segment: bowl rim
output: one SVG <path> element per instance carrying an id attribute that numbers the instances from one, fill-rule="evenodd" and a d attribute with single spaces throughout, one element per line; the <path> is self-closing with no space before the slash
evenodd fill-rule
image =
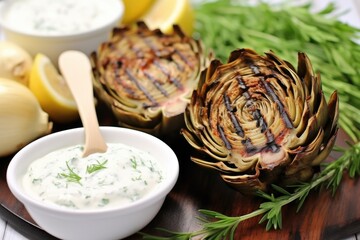
<path id="1" fill-rule="evenodd" d="M 121 21 L 125 11 L 125 7 L 123 1 L 115 0 L 106 0 L 108 1 L 112 1 L 113 5 L 118 7 L 119 11 L 114 11 L 114 17 L 110 19 L 102 24 L 90 29 L 75 32 L 71 33 L 53 34 L 50 35 L 45 33 L 41 33 L 28 31 L 12 27 L 4 18 L 6 9 L 11 6 L 13 0 L 5 0 L 4 2 L 0 2 L 0 26 L 4 32 L 8 31 L 13 33 L 18 34 L 29 37 L 38 38 L 42 38 L 48 40 L 55 39 L 78 38 L 96 34 L 99 30 L 106 29 L 111 26 L 115 23 Z"/>
<path id="2" fill-rule="evenodd" d="M 103 133 L 108 132 L 116 132 L 120 134 L 124 132 L 133 135 L 140 136 L 150 141 L 154 141 L 156 145 L 161 145 L 162 152 L 166 151 L 166 153 L 172 161 L 172 168 L 171 170 L 172 174 L 166 173 L 166 180 L 164 181 L 143 197 L 135 201 L 128 204 L 113 207 L 92 209 L 74 209 L 66 208 L 52 204 L 45 204 L 34 197 L 23 191 L 21 191 L 21 177 L 18 176 L 16 167 L 21 163 L 21 159 L 32 149 L 45 144 L 50 139 L 62 138 L 72 134 L 80 134 L 84 132 L 84 127 L 73 128 L 53 133 L 42 137 L 30 143 L 24 147 L 14 155 L 10 162 L 6 173 L 6 177 L 9 188 L 13 195 L 26 207 L 30 205 L 39 209 L 45 209 L 50 211 L 54 214 L 59 213 L 63 213 L 84 216 L 104 214 L 111 214 L 118 212 L 122 214 L 126 214 L 140 210 L 149 206 L 165 198 L 175 185 L 177 181 L 179 173 L 179 162 L 177 157 L 173 150 L 164 142 L 156 137 L 141 131 L 121 127 L 109 126 L 101 126 L 100 128 Z M 26 169 L 30 163 L 39 158 L 34 158 L 26 167 Z"/>

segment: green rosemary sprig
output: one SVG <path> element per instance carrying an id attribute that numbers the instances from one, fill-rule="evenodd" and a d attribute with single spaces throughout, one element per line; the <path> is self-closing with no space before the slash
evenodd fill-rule
<path id="1" fill-rule="evenodd" d="M 311 182 L 291 186 L 294 191 L 289 191 L 275 185 L 271 187 L 281 195 L 268 194 L 263 192 L 259 192 L 258 196 L 266 200 L 260 204 L 258 209 L 246 215 L 232 217 L 210 210 L 199 210 L 202 216 L 198 218 L 201 224 L 201 229 L 193 232 L 176 232 L 158 228 L 167 236 L 157 236 L 140 232 L 144 239 L 151 240 L 186 240 L 195 239 L 195 237 L 201 237 L 201 239 L 216 240 L 234 239 L 235 232 L 239 224 L 244 221 L 262 215 L 259 224 L 266 222 L 266 230 L 282 228 L 282 207 L 291 203 L 297 202 L 297 212 L 299 211 L 312 189 L 324 186 L 329 189 L 334 193 L 340 184 L 345 170 L 347 170 L 350 177 L 353 178 L 360 176 L 360 141 L 346 149 L 337 147 L 333 150 L 339 151 L 343 153 L 338 159 L 332 162 L 324 164 L 324 168 L 319 174 L 315 176 Z"/>
<path id="2" fill-rule="evenodd" d="M 104 169 L 107 167 L 105 166 L 108 161 L 109 160 L 104 160 L 104 162 L 100 163 L 101 162 L 97 161 L 97 164 L 92 164 L 87 166 L 86 172 L 90 174 L 94 172 L 98 171 L 102 169 Z"/>
<path id="3" fill-rule="evenodd" d="M 81 184 L 80 182 L 81 178 L 78 174 L 77 175 L 69 165 L 69 161 L 66 161 L 66 165 L 69 172 L 68 174 L 66 173 L 61 173 L 57 174 L 61 177 L 62 177 L 66 178 L 68 182 L 73 182 Z"/>

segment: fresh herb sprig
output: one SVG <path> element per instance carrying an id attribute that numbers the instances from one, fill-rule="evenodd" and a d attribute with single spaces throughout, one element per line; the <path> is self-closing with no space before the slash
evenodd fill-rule
<path id="1" fill-rule="evenodd" d="M 59 173 L 59 176 L 62 177 L 67 178 L 65 179 L 69 182 L 73 182 L 81 184 L 80 181 L 82 179 L 79 175 L 75 173 L 71 167 L 69 165 L 69 161 L 66 161 L 66 165 L 69 172 L 70 173 Z"/>
<path id="2" fill-rule="evenodd" d="M 159 229 L 166 236 L 158 236 L 142 233 L 143 239 L 152 240 L 170 239 L 175 240 L 187 240 L 196 238 L 218 240 L 228 239 L 233 240 L 235 235 L 235 231 L 241 222 L 261 215 L 262 217 L 259 223 L 266 223 L 266 230 L 282 228 L 282 207 L 297 201 L 297 211 L 299 211 L 309 194 L 311 190 L 324 186 L 329 189 L 334 193 L 339 186 L 341 182 L 344 171 L 347 170 L 351 179 L 360 176 L 360 142 L 351 146 L 347 149 L 336 147 L 336 151 L 342 152 L 342 154 L 337 160 L 325 164 L 323 170 L 310 182 L 302 183 L 292 187 L 294 191 L 289 191 L 273 184 L 273 189 L 280 194 L 277 196 L 263 192 L 259 192 L 258 196 L 266 200 L 260 204 L 258 209 L 248 214 L 233 217 L 225 215 L 215 211 L 201 209 L 199 212 L 203 215 L 199 218 L 202 229 L 192 232 L 176 232 L 163 229 Z"/>
<path id="3" fill-rule="evenodd" d="M 59 173 L 58 176 L 64 178 L 69 182 L 72 182 L 77 183 L 81 185 L 81 181 L 82 177 L 76 173 L 75 172 L 69 165 L 69 161 L 66 161 L 66 165 L 67 167 L 68 173 Z M 98 161 L 97 162 L 96 164 L 92 164 L 87 166 L 86 171 L 89 174 L 91 174 L 95 172 L 106 168 L 105 164 L 109 161 L 105 160 L 102 163 Z"/>
<path id="4" fill-rule="evenodd" d="M 101 163 L 98 161 L 97 160 L 97 164 L 92 164 L 87 166 L 86 172 L 90 174 L 95 172 L 106 168 L 106 166 L 105 166 L 108 161 L 109 160 L 105 160 Z"/>

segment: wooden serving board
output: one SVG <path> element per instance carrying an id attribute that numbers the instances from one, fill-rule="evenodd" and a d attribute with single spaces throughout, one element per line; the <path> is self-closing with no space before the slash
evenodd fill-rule
<path id="1" fill-rule="evenodd" d="M 197 218 L 199 216 L 198 209 L 204 209 L 213 210 L 229 216 L 243 215 L 256 210 L 261 202 L 261 199 L 243 196 L 226 185 L 215 172 L 199 167 L 190 161 L 190 148 L 181 135 L 171 139 L 165 140 L 174 150 L 178 157 L 180 164 L 180 174 L 177 183 L 166 199 L 162 208 L 155 218 L 143 231 L 149 233 L 156 233 L 155 229 L 160 227 L 175 231 L 193 231 L 200 228 L 199 222 Z M 327 239 L 340 239 L 352 236 L 360 231 L 360 206 L 359 202 L 360 192 L 360 179 L 350 179 L 346 173 L 340 187 L 334 196 L 327 190 L 313 191 L 305 202 L 299 213 L 296 213 L 296 204 L 285 206 L 283 210 L 283 229 L 265 231 L 265 224 L 257 224 L 261 217 L 256 217 L 240 224 L 236 232 L 236 239 Z M 24 207 L 10 192 L 6 180 L 6 170 L 11 157 L 0 159 L 0 217 L 6 219 L 10 225 L 30 239 L 56 239 L 39 228 L 29 215 Z M 100 113 L 100 125 L 116 125 L 114 119 L 104 113 Z M 66 126 L 55 126 L 54 131 L 81 126 L 80 122 Z M 343 145 L 347 137 L 341 132 L 337 141 L 337 145 Z M 326 161 L 333 161 L 338 155 L 332 153 Z M 128 238 L 128 240 L 141 239 L 141 236 L 136 234 Z"/>

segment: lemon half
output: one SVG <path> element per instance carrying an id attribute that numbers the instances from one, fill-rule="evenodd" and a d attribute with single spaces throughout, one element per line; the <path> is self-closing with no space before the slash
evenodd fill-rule
<path id="1" fill-rule="evenodd" d="M 75 120 L 79 117 L 76 103 L 66 83 L 53 64 L 48 57 L 40 53 L 35 56 L 34 63 L 31 70 L 29 80 L 29 87 L 39 101 L 41 106 L 44 111 L 48 113 L 51 120 L 55 122 L 62 123 L 67 123 L 71 122 Z"/>
<path id="2" fill-rule="evenodd" d="M 162 32 L 167 33 L 171 33 L 173 30 L 173 25 L 176 24 L 180 26 L 183 32 L 189 36 L 192 34 L 194 25 L 195 15 L 189 0 L 156 0 L 149 10 L 142 18 L 149 27 L 150 29 L 154 29 L 159 28 Z"/>

